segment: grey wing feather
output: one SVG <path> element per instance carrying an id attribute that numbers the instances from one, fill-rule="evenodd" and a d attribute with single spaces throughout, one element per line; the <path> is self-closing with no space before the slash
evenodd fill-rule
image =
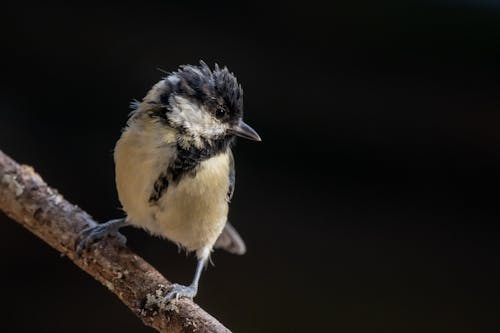
<path id="1" fill-rule="evenodd" d="M 244 242 L 238 233 L 231 224 L 227 222 L 222 232 L 216 242 L 214 246 L 216 248 L 221 248 L 229 252 L 234 254 L 243 255 L 246 251 L 246 247 Z"/>
<path id="2" fill-rule="evenodd" d="M 234 157 L 232 153 L 231 149 L 228 150 L 229 160 L 229 189 L 227 194 L 227 198 L 228 202 L 230 202 L 233 196 L 235 188 L 235 166 Z"/>
<path id="3" fill-rule="evenodd" d="M 231 253 L 236 254 L 243 255 L 246 251 L 246 247 L 244 242 L 238 233 L 232 225 L 228 222 L 227 222 L 221 234 L 217 240 L 214 246 L 216 248 L 221 248 Z M 229 168 L 229 183 L 230 181 L 229 189 L 227 195 L 227 200 L 230 201 L 233 197 L 235 186 L 235 167 L 234 158 L 231 150 L 228 151 L 230 163 Z"/>

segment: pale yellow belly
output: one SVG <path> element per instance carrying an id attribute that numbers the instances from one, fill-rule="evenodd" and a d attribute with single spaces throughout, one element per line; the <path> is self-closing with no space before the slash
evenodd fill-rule
<path id="1" fill-rule="evenodd" d="M 228 203 L 226 198 L 229 186 L 229 162 L 227 154 L 222 154 L 201 163 L 195 176 L 185 175 L 177 185 L 169 187 L 165 195 L 160 199 L 155 215 L 155 222 L 162 235 L 192 251 L 206 249 L 210 250 L 221 232 L 227 220 L 228 210 Z"/>
<path id="2" fill-rule="evenodd" d="M 120 201 L 130 224 L 140 227 L 150 232 L 167 238 L 191 251 L 198 251 L 198 256 L 206 256 L 220 234 L 227 220 L 228 209 L 227 194 L 229 187 L 229 157 L 227 153 L 220 154 L 200 163 L 194 176 L 189 174 L 182 177 L 178 183 L 169 184 L 168 189 L 156 203 L 150 203 L 149 199 L 152 192 L 154 183 L 160 173 L 166 169 L 173 153 L 170 146 L 154 145 L 150 147 L 146 147 L 151 140 L 141 141 L 129 131 L 124 133 L 115 150 L 116 175 L 117 187 Z"/>

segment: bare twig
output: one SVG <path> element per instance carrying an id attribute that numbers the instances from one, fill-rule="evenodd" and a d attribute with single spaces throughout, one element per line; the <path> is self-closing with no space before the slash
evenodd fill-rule
<path id="1" fill-rule="evenodd" d="M 164 306 L 159 300 L 170 284 L 162 275 L 146 262 L 114 239 L 96 244 L 80 258 L 75 255 L 74 245 L 80 231 L 95 224 L 91 217 L 81 209 L 65 200 L 56 190 L 50 188 L 32 168 L 26 165 L 21 166 L 0 151 L 0 209 L 54 248 L 64 254 L 77 265 L 104 285 L 112 292 L 146 324 L 161 332 L 231 332 L 190 300 L 184 299 L 171 302 L 168 306 Z"/>

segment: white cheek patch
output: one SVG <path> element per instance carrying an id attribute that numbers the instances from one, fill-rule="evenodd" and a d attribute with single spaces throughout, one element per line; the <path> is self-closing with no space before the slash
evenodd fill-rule
<path id="1" fill-rule="evenodd" d="M 183 97 L 175 96 L 170 100 L 171 110 L 168 115 L 169 120 L 175 125 L 184 128 L 193 138 L 197 144 L 202 145 L 201 139 L 204 138 L 210 139 L 222 135 L 226 132 L 227 125 L 220 122 L 216 119 L 203 107 Z"/>

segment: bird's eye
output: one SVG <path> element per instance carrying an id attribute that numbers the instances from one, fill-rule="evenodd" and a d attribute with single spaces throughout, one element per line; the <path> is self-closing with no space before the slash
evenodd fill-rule
<path id="1" fill-rule="evenodd" d="M 216 118 L 221 119 L 226 115 L 226 110 L 222 108 L 218 108 L 215 113 Z"/>

